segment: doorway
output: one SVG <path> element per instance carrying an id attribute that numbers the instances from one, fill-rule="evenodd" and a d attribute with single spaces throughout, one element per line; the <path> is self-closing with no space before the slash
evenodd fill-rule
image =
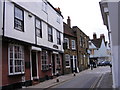
<path id="1" fill-rule="evenodd" d="M 37 56 L 35 51 L 33 51 L 31 52 L 32 60 L 32 75 L 33 79 L 37 79 Z"/>
<path id="2" fill-rule="evenodd" d="M 53 68 L 52 72 L 53 70 L 53 75 L 55 75 L 55 54 L 52 54 L 52 70 Z"/>

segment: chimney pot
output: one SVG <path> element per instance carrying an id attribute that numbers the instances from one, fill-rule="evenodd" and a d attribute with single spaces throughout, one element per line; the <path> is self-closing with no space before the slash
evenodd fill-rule
<path id="1" fill-rule="evenodd" d="M 96 33 L 93 33 L 93 39 L 97 39 L 97 37 Z"/>
<path id="2" fill-rule="evenodd" d="M 69 16 L 68 15 L 67 23 L 70 28 L 71 26 L 71 21 Z"/>

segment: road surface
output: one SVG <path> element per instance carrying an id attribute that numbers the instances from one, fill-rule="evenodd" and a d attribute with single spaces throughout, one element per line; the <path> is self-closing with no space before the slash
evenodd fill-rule
<path id="1" fill-rule="evenodd" d="M 76 77 L 70 80 L 60 84 L 50 88 L 94 88 L 96 84 L 97 84 L 99 80 L 102 75 L 108 73 L 106 72 L 110 72 L 110 67 L 108 66 L 106 67 L 102 66 L 104 67 L 100 67 L 93 69 L 95 70 L 88 70 L 81 72 L 79 72 L 81 73 L 76 75 L 78 76 L 74 76 Z"/>

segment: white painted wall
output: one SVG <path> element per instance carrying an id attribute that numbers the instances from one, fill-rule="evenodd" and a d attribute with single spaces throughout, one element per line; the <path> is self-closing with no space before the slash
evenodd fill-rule
<path id="1" fill-rule="evenodd" d="M 5 16 L 5 36 L 17 39 L 23 41 L 25 41 L 31 43 L 35 43 L 35 26 L 34 22 L 36 21 L 34 21 L 35 19 L 33 15 L 32 18 L 28 17 L 28 12 L 24 11 L 24 32 L 22 32 L 18 30 L 14 29 L 14 4 L 9 2 L 6 2 L 5 9 L 6 7 L 5 11 L 6 15 Z"/>
<path id="2" fill-rule="evenodd" d="M 119 41 L 120 43 L 119 38 L 119 30 L 120 28 L 118 23 L 120 20 L 119 21 L 120 17 L 119 19 L 120 11 L 120 3 L 116 2 L 108 2 L 109 17 L 109 20 L 110 24 L 109 25 L 111 26 L 109 26 L 111 30 L 112 45 L 112 59 L 113 57 L 112 64 L 113 65 L 112 69 L 113 73 L 112 71 L 113 75 L 113 86 L 114 88 L 118 88 L 119 87 L 120 89 L 120 69 L 119 71 L 120 65 L 119 66 L 120 62 L 120 55 L 119 54 L 120 50 L 120 46 Z M 119 10 L 118 8 L 119 5 Z"/>
<path id="3" fill-rule="evenodd" d="M 24 32 L 19 31 L 14 29 L 14 4 L 8 1 L 7 3 L 6 1 L 6 13 L 5 30 L 5 36 L 14 38 L 19 40 L 24 41 L 35 44 L 35 16 L 36 16 L 42 20 L 42 36 L 43 34 L 42 38 L 37 37 L 37 44 L 41 46 L 45 46 L 50 48 L 54 48 L 53 47 L 54 44 L 58 46 L 60 48 L 55 50 L 58 50 L 63 51 L 63 43 L 62 45 L 63 41 L 63 19 L 61 15 L 60 18 L 60 23 L 57 22 L 57 18 L 58 14 L 48 3 L 47 6 L 47 13 L 43 11 L 42 6 L 43 0 L 36 0 L 40 2 L 14 2 L 16 3 L 20 6 L 25 9 L 24 12 Z M 52 26 L 53 30 L 53 42 L 49 42 L 48 39 L 48 24 Z M 61 45 L 57 45 L 57 39 L 56 30 L 60 31 L 61 33 Z M 28 12 L 32 13 L 32 17 L 31 18 L 28 16 Z M 15 1 L 19 1 L 17 0 L 12 0 Z"/>

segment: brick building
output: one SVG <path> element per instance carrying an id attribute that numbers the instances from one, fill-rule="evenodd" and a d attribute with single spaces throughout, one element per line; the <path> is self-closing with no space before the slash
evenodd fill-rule
<path id="1" fill-rule="evenodd" d="M 68 17 L 67 21 L 67 25 L 65 22 L 64 25 L 64 41 L 67 45 L 67 46 L 64 51 L 64 55 L 65 63 L 64 61 L 65 68 L 64 66 L 65 74 L 70 73 L 77 72 L 77 61 L 78 63 L 77 58 L 77 49 L 76 44 L 77 46 L 77 41 L 76 32 L 74 32 L 74 31 L 71 27 L 70 17 Z"/>
<path id="2" fill-rule="evenodd" d="M 65 22 L 64 25 L 64 42 L 67 43 L 67 48 L 65 48 L 64 53 L 65 57 L 64 55 L 65 62 L 64 63 L 65 73 L 78 72 L 83 70 L 87 68 L 88 67 L 89 55 L 87 51 L 88 49 L 88 43 L 89 37 L 82 31 L 76 26 L 71 27 L 71 22 L 70 17 L 68 17 L 67 21 L 67 25 Z"/>
<path id="3" fill-rule="evenodd" d="M 57 9 L 52 6 L 48 1 L 44 0 L 37 0 L 37 2 L 29 1 L 31 2 L 17 2 L 17 0 L 12 1 L 10 0 L 6 0 L 6 2 L 4 2 L 0 1 L 0 12 L 2 12 L 2 14 L 0 17 L 2 20 L 0 27 L 0 34 L 2 37 L 2 83 L 0 86 L 4 89 L 11 89 L 20 88 L 23 86 L 28 86 L 33 84 L 36 82 L 44 81 L 45 80 L 51 78 L 58 73 L 61 74 L 63 73 L 62 69 L 63 53 L 63 51 L 64 53 L 62 41 L 63 43 L 63 16 L 62 16 L 59 8 Z"/>
<path id="4" fill-rule="evenodd" d="M 88 51 L 89 45 L 88 46 L 89 37 L 80 29 L 76 26 L 73 26 L 73 30 L 76 32 L 77 40 L 77 45 L 76 43 L 77 47 L 78 63 L 78 67 L 80 71 L 84 70 L 84 69 L 88 68 L 89 55 Z"/>

